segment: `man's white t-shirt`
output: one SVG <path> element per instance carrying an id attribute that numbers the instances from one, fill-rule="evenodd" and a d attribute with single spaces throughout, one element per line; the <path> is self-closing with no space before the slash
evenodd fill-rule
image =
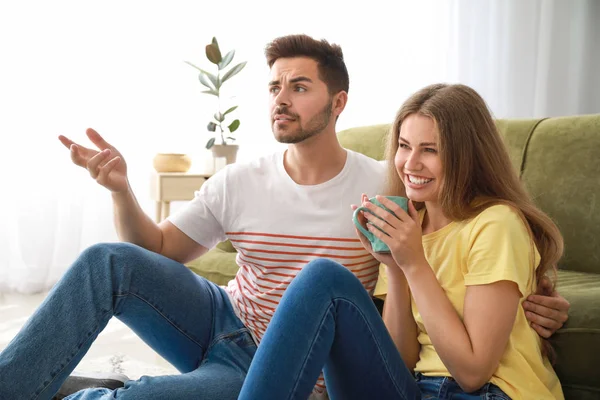
<path id="1" fill-rule="evenodd" d="M 368 292 L 372 293 L 378 278 L 379 264 L 362 246 L 356 234 L 350 204 L 360 204 L 362 192 L 370 196 L 383 193 L 385 170 L 384 164 L 359 153 L 348 150 L 344 168 L 338 175 L 326 182 L 316 185 L 299 185 L 292 180 L 284 168 L 283 151 L 248 162 L 231 164 L 206 181 L 189 204 L 169 219 L 175 226 L 204 247 L 211 248 L 220 242 L 229 239 L 238 252 L 236 260 L 240 268 L 235 277 L 225 288 L 237 315 L 259 343 L 285 290 L 298 272 L 311 260 L 322 257 L 331 259 L 345 266 L 355 274 Z M 325 388 L 321 376 L 316 388 Z"/>

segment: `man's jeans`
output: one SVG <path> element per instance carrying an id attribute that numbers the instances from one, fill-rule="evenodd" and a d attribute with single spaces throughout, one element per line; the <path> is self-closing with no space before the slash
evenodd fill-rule
<path id="1" fill-rule="evenodd" d="M 219 287 L 195 274 L 179 263 L 131 244 L 116 243 L 95 245 L 84 251 L 9 345 L 0 355 L 0 399 L 50 399 L 77 365 L 113 315 L 121 320 L 154 349 L 180 371 L 181 375 L 149 377 L 127 382 L 124 388 L 113 391 L 105 389 L 88 389 L 68 397 L 69 400 L 94 399 L 236 399 L 257 348 L 248 330 L 236 316 L 225 292 Z"/>

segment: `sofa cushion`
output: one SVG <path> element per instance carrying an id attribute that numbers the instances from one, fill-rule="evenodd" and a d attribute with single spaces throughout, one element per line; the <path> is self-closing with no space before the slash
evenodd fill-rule
<path id="1" fill-rule="evenodd" d="M 560 229 L 565 239 L 565 252 L 558 268 L 582 272 L 600 273 L 600 254 L 598 250 L 598 238 L 600 238 L 600 210 L 598 197 L 600 184 L 600 119 L 598 115 L 583 115 L 585 116 L 552 118 L 541 121 L 534 130 L 528 142 L 523 171 L 522 178 L 538 206 L 554 220 Z"/>
<path id="2" fill-rule="evenodd" d="M 594 274 L 562 270 L 558 272 L 558 282 L 557 291 L 571 303 L 569 318 L 564 327 L 555 333 L 551 340 L 556 351 L 556 362 L 555 369 L 561 381 L 566 399 L 600 399 L 600 369 L 596 368 L 597 357 L 600 352 L 600 274 Z"/>
<path id="3" fill-rule="evenodd" d="M 224 250 L 218 246 L 217 246 L 202 256 L 186 264 L 188 268 L 197 274 L 207 279 L 220 286 L 224 286 L 235 277 L 238 269 L 235 259 L 237 253 Z M 221 246 L 226 248 L 226 245 Z"/>
<path id="4" fill-rule="evenodd" d="M 226 252 L 230 252 L 234 253 L 237 251 L 236 250 L 232 244 L 231 241 L 227 240 L 217 244 L 216 247 Z"/>
<path id="5" fill-rule="evenodd" d="M 516 171 L 520 174 L 524 165 L 525 155 L 527 147 L 527 144 L 533 132 L 542 119 L 497 119 L 495 122 L 499 132 L 503 138 L 504 142 L 509 154 L 512 164 Z"/>
<path id="6" fill-rule="evenodd" d="M 342 147 L 361 153 L 377 160 L 383 160 L 385 157 L 385 151 L 387 135 L 391 127 L 391 124 L 381 124 L 379 125 L 375 125 L 359 127 L 347 129 L 338 133 L 338 139 Z"/>

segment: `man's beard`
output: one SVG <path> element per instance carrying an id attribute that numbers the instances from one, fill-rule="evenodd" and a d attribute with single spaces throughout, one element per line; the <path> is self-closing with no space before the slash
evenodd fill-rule
<path id="1" fill-rule="evenodd" d="M 293 115 L 288 113 L 287 107 L 278 107 L 275 114 L 284 114 L 293 117 L 299 123 L 300 127 L 292 132 L 286 132 L 281 135 L 277 135 L 273 126 L 273 131 L 278 142 L 288 144 L 295 144 L 300 143 L 312 137 L 317 135 L 325 129 L 330 122 L 333 103 L 330 101 L 319 113 L 309 120 L 305 128 L 302 127 L 301 121 L 299 115 Z"/>

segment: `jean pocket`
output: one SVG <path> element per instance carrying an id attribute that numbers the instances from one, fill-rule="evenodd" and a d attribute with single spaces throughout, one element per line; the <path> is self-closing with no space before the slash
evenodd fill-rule
<path id="1" fill-rule="evenodd" d="M 487 392 L 485 396 L 485 400 L 511 400 L 511 398 L 507 395 L 497 386 L 493 384 L 489 384 Z"/>

